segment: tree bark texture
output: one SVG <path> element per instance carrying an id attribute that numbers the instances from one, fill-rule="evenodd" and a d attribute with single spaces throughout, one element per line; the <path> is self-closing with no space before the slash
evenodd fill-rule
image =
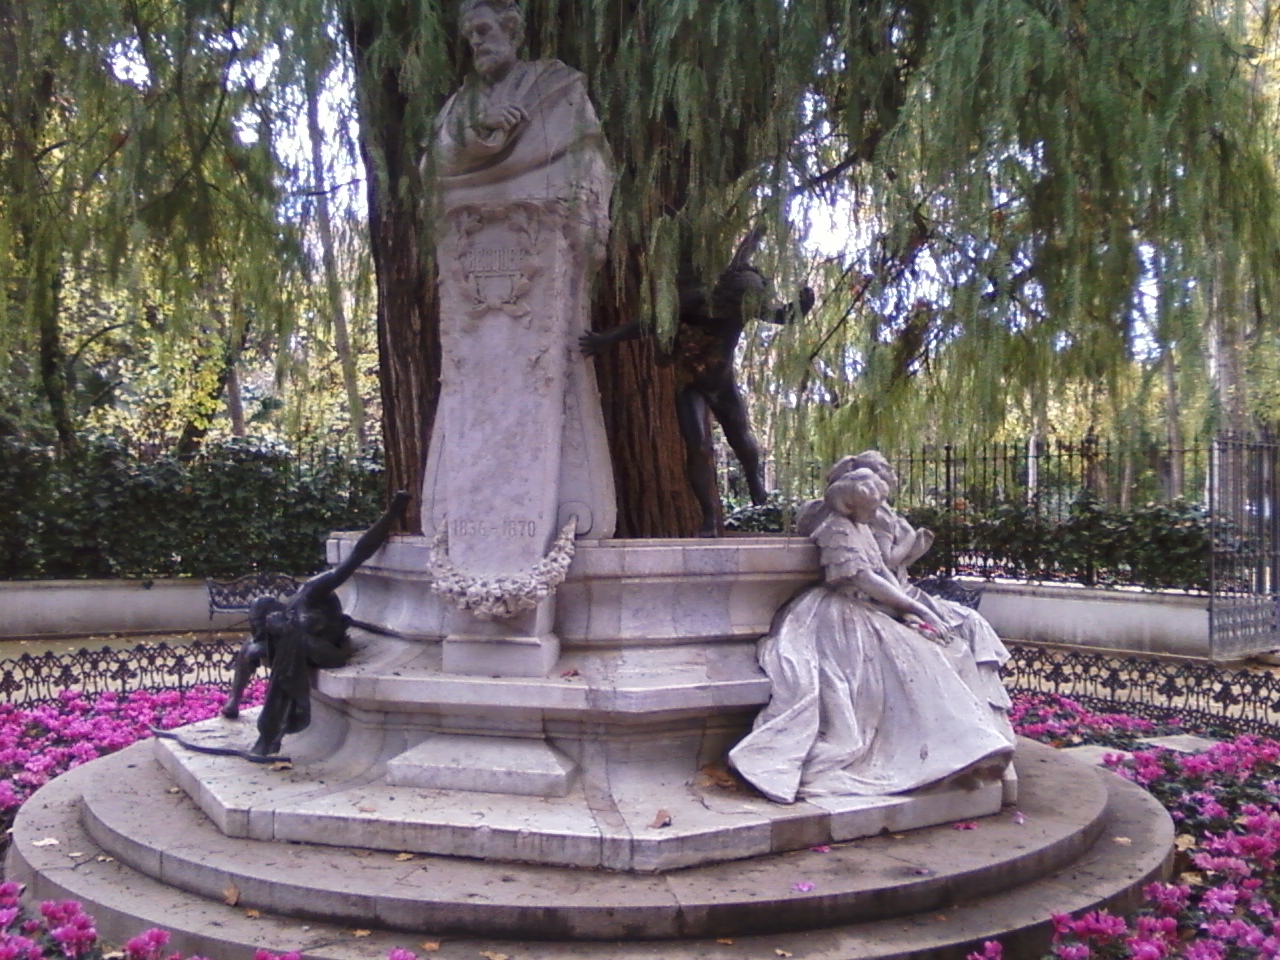
<path id="1" fill-rule="evenodd" d="M 407 531 L 422 531 L 419 490 L 438 398 L 441 365 L 438 306 L 429 235 L 420 213 L 419 139 L 413 132 L 409 98 L 396 71 L 374 66 L 370 54 L 388 23 L 359 19 L 347 22 L 347 32 L 355 60 L 362 121 L 361 152 L 365 164 L 372 252 L 377 284 L 377 326 L 379 350 L 379 374 L 382 396 L 382 432 L 389 491 L 406 490 L 414 495 L 402 523 Z"/>
<path id="2" fill-rule="evenodd" d="M 698 528 L 702 514 L 686 479 L 685 448 L 676 417 L 674 367 L 660 364 L 657 342 L 648 337 L 618 345 L 595 359 L 617 490 L 619 537 L 692 537 Z M 610 264 L 606 264 L 599 283 L 593 319 L 593 328 L 601 332 L 632 319 L 639 310 L 638 270 L 629 269 L 627 281 L 617 294 Z"/>

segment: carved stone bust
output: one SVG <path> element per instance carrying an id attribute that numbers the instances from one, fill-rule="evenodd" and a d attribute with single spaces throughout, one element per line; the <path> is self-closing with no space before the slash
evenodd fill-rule
<path id="1" fill-rule="evenodd" d="M 474 71 L 444 106 L 435 123 L 435 171 L 446 211 L 460 203 L 539 199 L 586 200 L 586 208 L 606 207 L 613 180 L 609 152 L 587 92 L 584 75 L 557 60 L 522 61 L 517 55 L 524 31 L 522 14 L 511 0 L 465 0 L 460 11 L 460 28 L 472 50 Z"/>

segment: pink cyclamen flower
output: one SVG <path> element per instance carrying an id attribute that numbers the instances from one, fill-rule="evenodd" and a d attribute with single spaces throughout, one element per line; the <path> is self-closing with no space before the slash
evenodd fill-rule
<path id="1" fill-rule="evenodd" d="M 814 890 L 816 885 L 811 882 L 804 881 L 800 882 L 792 883 L 792 889 L 797 892 L 805 893 Z"/>
<path id="2" fill-rule="evenodd" d="M 388 960 L 417 960 L 416 954 L 404 948 L 396 947 L 390 950 L 388 954 Z"/>
<path id="3" fill-rule="evenodd" d="M 152 928 L 126 942 L 124 949 L 127 960 L 161 960 L 164 948 L 170 940 L 170 935 L 167 931 L 157 928 Z"/>
<path id="4" fill-rule="evenodd" d="M 953 824 L 953 829 L 965 831 L 978 829 L 978 824 L 974 821 L 964 821 Z"/>
<path id="5" fill-rule="evenodd" d="M 966 960 L 1003 960 L 1003 948 L 1001 943 L 997 941 L 985 941 L 982 950 L 972 952 L 967 955 Z"/>

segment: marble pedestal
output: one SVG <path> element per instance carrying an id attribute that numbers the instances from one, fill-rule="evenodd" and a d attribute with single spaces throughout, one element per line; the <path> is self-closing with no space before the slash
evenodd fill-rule
<path id="1" fill-rule="evenodd" d="M 580 544 L 568 577 L 557 594 L 555 630 L 565 647 L 549 676 L 508 676 L 502 644 L 478 645 L 472 671 L 451 671 L 446 636 L 450 613 L 412 572 L 428 546 L 420 537 L 395 540 L 354 576 L 344 602 L 355 618 L 404 633 L 404 639 L 364 636 L 352 664 L 317 674 L 312 727 L 285 742 L 294 768 L 277 772 L 248 769 L 239 759 L 190 753 L 169 741 L 156 741 L 157 759 L 227 836 L 633 871 L 659 871 L 780 852 L 995 813 L 1013 787 L 990 770 L 905 796 L 829 798 L 781 806 L 765 800 L 725 770 L 722 759 L 769 698 L 769 683 L 756 664 L 755 644 L 783 602 L 818 576 L 815 549 L 806 539 L 763 537 L 700 541 L 610 541 Z M 249 746 L 254 736 L 251 714 L 239 721 L 212 720 L 186 729 L 188 737 L 207 744 Z M 340 557 L 350 541 L 331 541 L 332 559 Z"/>

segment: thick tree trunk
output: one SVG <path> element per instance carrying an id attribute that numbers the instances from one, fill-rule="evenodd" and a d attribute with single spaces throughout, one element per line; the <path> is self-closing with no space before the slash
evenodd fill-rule
<path id="1" fill-rule="evenodd" d="M 381 32 L 394 29 L 394 24 L 373 18 L 349 20 L 346 26 L 347 38 L 353 52 L 361 107 L 361 149 L 366 175 L 372 253 L 377 281 L 377 321 L 382 402 L 382 430 L 389 491 L 407 490 L 414 496 L 402 524 L 410 531 L 422 530 L 419 497 L 429 438 L 439 395 L 440 351 L 434 269 L 430 262 L 430 238 L 424 234 L 419 201 L 422 194 L 417 165 L 420 148 L 410 117 L 410 101 L 396 70 L 379 68 L 371 57 L 377 43 L 387 41 Z"/>
<path id="2" fill-rule="evenodd" d="M 30 277 L 30 288 L 32 295 L 32 311 L 36 317 L 39 335 L 40 379 L 57 437 L 60 453 L 74 452 L 78 443 L 68 399 L 66 372 L 66 355 L 63 347 L 60 322 L 61 296 L 61 272 L 57 265 L 50 262 L 53 258 L 42 243 L 41 248 L 35 255 Z"/>
<path id="3" fill-rule="evenodd" d="M 624 343 L 596 358 L 597 371 L 614 469 L 618 503 L 618 537 L 666 537 L 695 535 L 702 514 L 686 479 L 684 443 L 676 420 L 674 368 L 657 364 L 657 345 L 649 338 Z M 602 274 L 592 326 L 601 332 L 632 319 L 639 309 L 638 271 L 631 268 L 619 302 L 608 266 Z"/>

